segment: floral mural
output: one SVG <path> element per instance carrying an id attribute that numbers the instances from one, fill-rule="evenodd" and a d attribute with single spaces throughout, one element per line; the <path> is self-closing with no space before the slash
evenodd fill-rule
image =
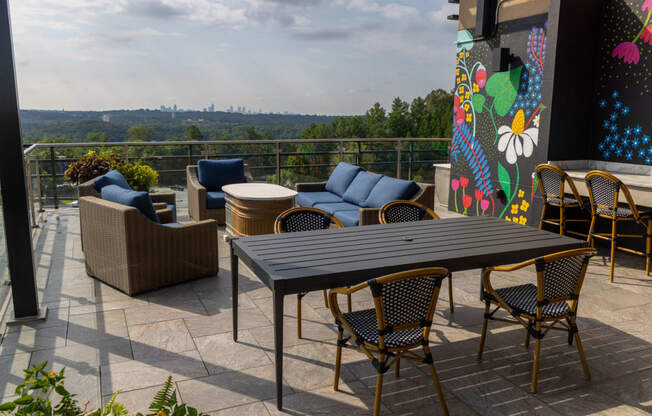
<path id="1" fill-rule="evenodd" d="M 624 41 L 618 44 L 613 50 L 612 57 L 620 59 L 629 64 L 638 64 L 640 60 L 640 51 L 637 43 L 639 40 L 652 46 L 652 25 L 650 22 L 652 15 L 652 0 L 645 0 L 641 6 L 641 12 L 648 12 L 639 30 L 631 41 Z"/>
<path id="2" fill-rule="evenodd" d="M 546 108 L 542 100 L 542 92 L 546 47 L 547 23 L 543 22 L 527 32 L 516 35 L 505 34 L 504 39 L 515 38 L 520 39 L 517 50 L 522 51 L 523 60 L 513 65 L 508 71 L 489 74 L 487 69 L 490 65 L 491 47 L 484 42 L 471 42 L 472 36 L 465 30 L 458 32 L 458 46 L 456 62 L 453 131 L 451 147 L 452 180 L 449 206 L 466 215 L 492 215 L 525 225 L 531 215 L 530 205 L 534 196 L 534 182 L 529 182 L 535 167 L 541 160 L 534 156 L 539 143 L 540 114 Z M 500 202 L 494 197 L 496 188 L 500 191 Z"/>

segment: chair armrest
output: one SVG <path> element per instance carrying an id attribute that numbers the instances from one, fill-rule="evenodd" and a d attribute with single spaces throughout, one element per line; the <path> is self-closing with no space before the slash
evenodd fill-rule
<path id="1" fill-rule="evenodd" d="M 296 183 L 296 184 L 295 188 L 297 192 L 322 192 L 326 190 L 325 185 L 326 187 L 326 182 L 315 182 L 311 183 Z"/>
<path id="2" fill-rule="evenodd" d="M 156 213 L 158 217 L 161 224 L 165 224 L 174 222 L 174 215 L 172 210 L 167 208 L 163 208 L 165 209 L 160 209 L 156 210 Z"/>
<path id="3" fill-rule="evenodd" d="M 420 191 L 412 197 L 411 201 L 417 202 L 429 208 L 434 210 L 435 185 L 431 184 L 421 183 L 416 183 L 420 187 Z"/>
<path id="4" fill-rule="evenodd" d="M 330 290 L 328 296 L 329 302 L 328 300 L 329 307 L 334 317 L 342 322 L 347 331 L 348 332 L 353 333 L 345 318 L 344 318 L 339 306 L 337 299 L 338 294 L 345 295 L 350 295 L 353 293 L 368 287 L 368 283 L 365 282 L 360 284 L 353 287 L 347 288 L 342 287 L 336 288 Z"/>
<path id="5" fill-rule="evenodd" d="M 369 225 L 380 224 L 379 218 L 380 208 L 359 208 L 359 226 Z"/>
<path id="6" fill-rule="evenodd" d="M 188 206 L 188 210 L 191 218 L 196 221 L 200 220 L 205 216 L 203 214 L 206 209 L 206 188 L 200 184 L 196 175 L 196 166 L 187 166 L 187 184 Z"/>
<path id="7" fill-rule="evenodd" d="M 151 198 L 153 203 L 164 203 L 167 205 L 176 205 L 176 194 L 173 192 L 157 192 L 153 193 L 149 193 Z"/>
<path id="8" fill-rule="evenodd" d="M 487 270 L 494 271 L 499 271 L 508 272 L 520 269 L 531 265 L 534 264 L 536 259 L 531 259 L 526 261 L 512 265 L 506 266 L 496 266 L 487 268 Z"/>
<path id="9" fill-rule="evenodd" d="M 244 166 L 244 175 L 247 183 L 253 183 L 254 181 L 253 175 L 252 175 L 249 167 L 246 163 Z"/>

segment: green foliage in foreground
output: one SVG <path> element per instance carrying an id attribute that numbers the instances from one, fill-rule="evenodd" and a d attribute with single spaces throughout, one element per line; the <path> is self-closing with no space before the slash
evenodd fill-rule
<path id="1" fill-rule="evenodd" d="M 7 415 L 26 416 L 30 415 L 41 416 L 51 416 L 55 415 L 70 416 L 126 416 L 130 414 L 124 405 L 116 401 L 119 392 L 115 393 L 105 407 L 92 410 L 86 409 L 90 401 L 85 401 L 83 409 L 74 395 L 67 390 L 64 385 L 65 380 L 64 369 L 57 373 L 52 370 L 48 372 L 44 369 L 48 362 L 44 362 L 29 369 L 24 370 L 25 376 L 24 382 L 17 387 L 15 391 L 18 398 L 0 405 L 0 413 Z M 155 396 L 149 407 L 150 412 L 145 416 L 206 416 L 201 414 L 194 408 L 178 402 L 176 393 L 172 383 L 172 378 L 169 376 L 164 386 Z M 140 412 L 135 416 L 143 416 Z"/>

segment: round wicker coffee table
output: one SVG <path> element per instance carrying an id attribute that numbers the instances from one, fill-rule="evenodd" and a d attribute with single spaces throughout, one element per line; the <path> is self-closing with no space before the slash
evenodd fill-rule
<path id="1" fill-rule="evenodd" d="M 297 192 L 279 185 L 263 183 L 242 183 L 222 186 L 222 190 L 225 194 L 225 201 L 226 231 L 231 236 L 238 237 L 273 233 L 275 220 L 279 214 L 288 209 L 293 207 Z"/>

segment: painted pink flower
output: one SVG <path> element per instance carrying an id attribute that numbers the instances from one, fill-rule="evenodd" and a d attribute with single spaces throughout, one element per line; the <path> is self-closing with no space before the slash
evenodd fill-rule
<path id="1" fill-rule="evenodd" d="M 455 95 L 454 98 L 454 113 L 457 113 L 459 109 L 460 105 L 460 99 L 458 95 Z"/>
<path id="2" fill-rule="evenodd" d="M 469 195 L 463 195 L 463 205 L 465 208 L 469 208 L 471 206 L 472 202 L 472 197 Z"/>
<path id="3" fill-rule="evenodd" d="M 631 42 L 622 42 L 614 49 L 612 53 L 612 57 L 616 57 L 623 60 L 626 63 L 633 64 L 638 64 L 640 58 L 640 54 L 638 46 Z"/>
<path id="4" fill-rule="evenodd" d="M 478 84 L 479 88 L 483 88 L 486 84 L 487 78 L 487 73 L 486 68 L 482 65 L 481 64 L 476 72 L 475 77 L 476 83 Z"/>
<path id="5" fill-rule="evenodd" d="M 483 211 L 486 211 L 488 209 L 489 205 L 489 200 L 484 200 L 484 199 L 480 201 L 480 206 Z"/>
<path id="6" fill-rule="evenodd" d="M 479 189 L 476 189 L 475 192 L 475 199 L 479 201 L 480 200 L 482 200 L 483 196 L 483 191 Z"/>
<path id="7" fill-rule="evenodd" d="M 457 125 L 461 125 L 464 123 L 465 117 L 465 112 L 463 108 L 459 108 L 456 114 L 456 123 Z"/>
<path id="8" fill-rule="evenodd" d="M 642 6 L 642 11 L 652 11 L 652 0 L 645 0 Z"/>
<path id="9" fill-rule="evenodd" d="M 452 179 L 451 182 L 451 188 L 455 191 L 457 191 L 459 188 L 460 184 L 459 180 L 455 179 Z"/>
<path id="10" fill-rule="evenodd" d="M 640 37 L 643 41 L 648 43 L 648 44 L 652 45 L 652 23 L 645 28 Z"/>
<path id="11" fill-rule="evenodd" d="M 467 187 L 469 182 L 469 178 L 465 177 L 461 176 L 463 177 L 460 177 L 460 181 L 462 188 L 466 188 Z"/>

